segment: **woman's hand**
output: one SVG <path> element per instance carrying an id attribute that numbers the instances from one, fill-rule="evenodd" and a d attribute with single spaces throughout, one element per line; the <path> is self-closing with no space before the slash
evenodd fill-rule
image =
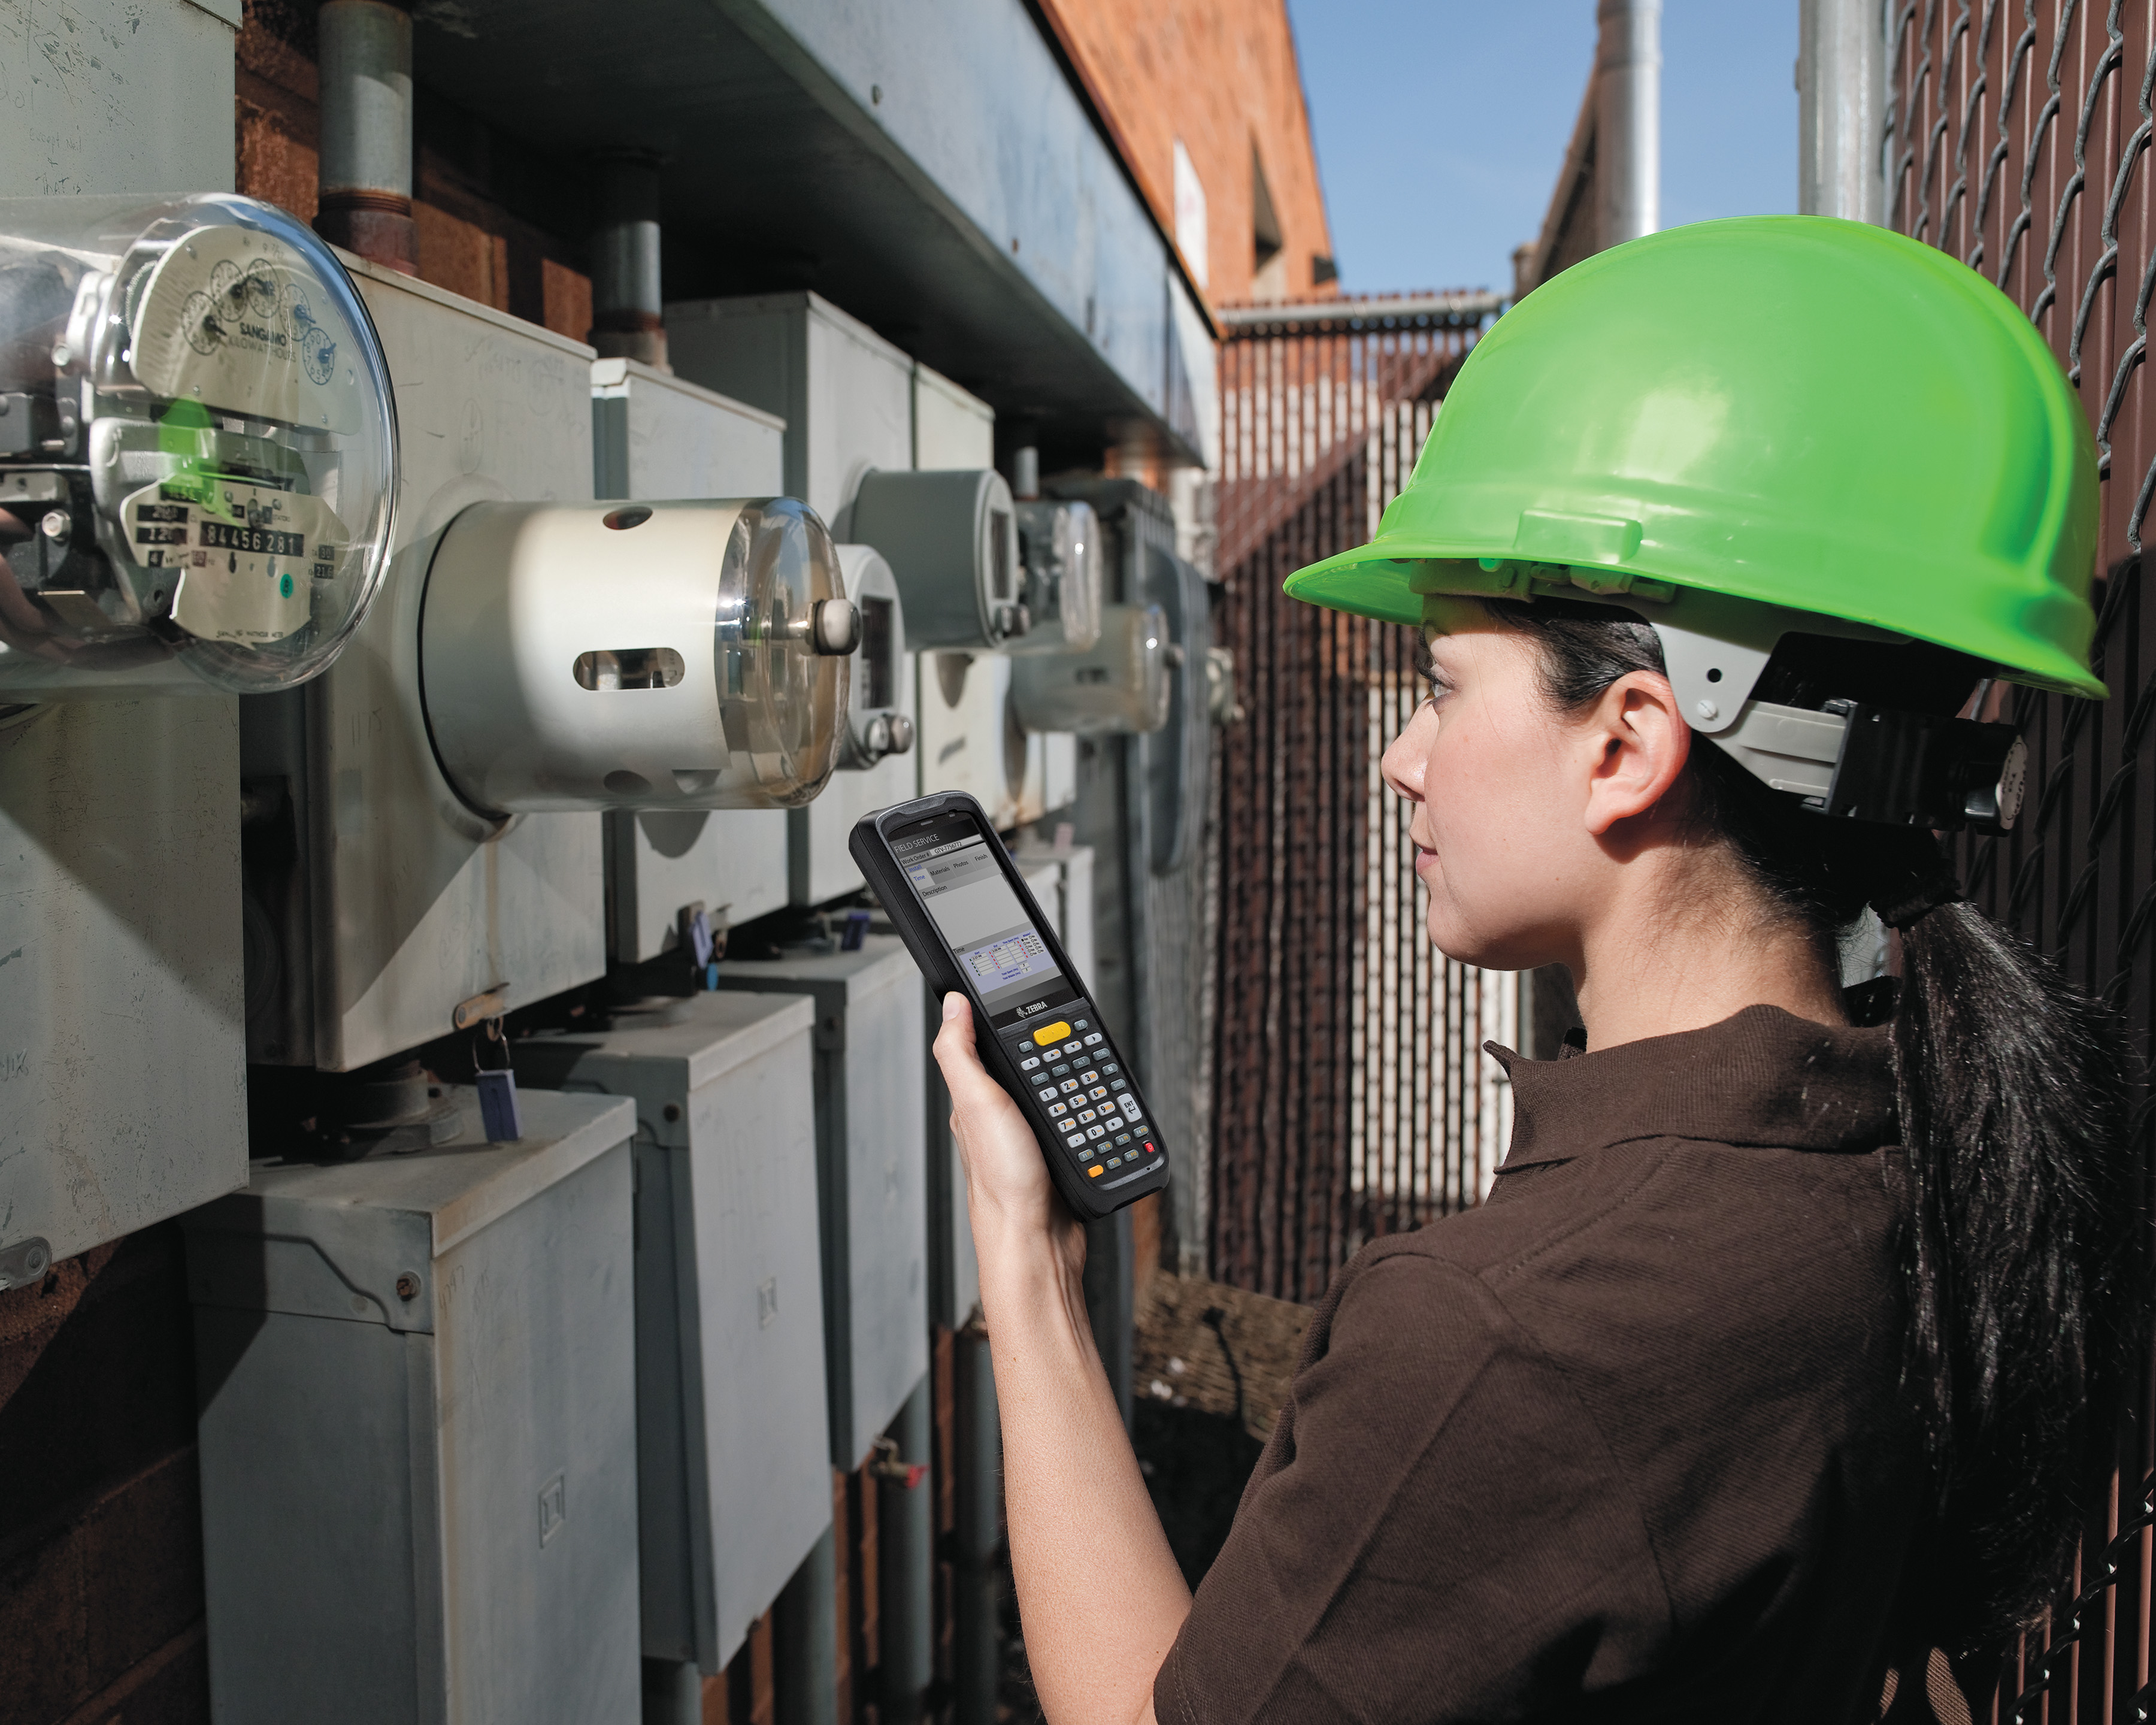
<path id="1" fill-rule="evenodd" d="M 1012 1097 L 986 1072 L 978 1054 L 969 1002 L 956 992 L 943 998 L 943 1022 L 933 1047 L 952 1101 L 952 1127 L 966 1172 L 969 1209 L 978 1254 L 984 1261 L 1007 1248 L 1023 1250 L 1029 1242 L 1052 1243 L 1073 1269 L 1083 1266 L 1084 1231 L 1056 1193 L 1040 1146 L 1032 1127 Z"/>
<path id="2" fill-rule="evenodd" d="M 952 1127 L 963 1161 L 1004 1445 L 1003 1476 L 1013 1567 L 1032 1677 L 1045 1717 L 1061 1725 L 1152 1725 L 1152 1681 L 1189 1609 L 1190 1597 L 1154 1512 L 1092 1337 L 1082 1289 L 1085 1230 L 1057 1194 L 1036 1136 L 1018 1105 L 987 1073 L 978 1057 L 968 1001 L 947 994 L 934 1050 L 952 1098 Z"/>

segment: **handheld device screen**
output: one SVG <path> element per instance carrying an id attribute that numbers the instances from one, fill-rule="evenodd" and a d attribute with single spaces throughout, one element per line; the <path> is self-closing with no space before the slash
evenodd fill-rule
<path id="1" fill-rule="evenodd" d="M 1080 998 L 1081 991 L 1057 967 L 1040 932 L 1026 914 L 989 847 L 991 840 L 971 817 L 958 814 L 934 818 L 893 834 L 890 846 L 981 999 L 988 1029 L 998 1031 L 1065 1001 Z"/>

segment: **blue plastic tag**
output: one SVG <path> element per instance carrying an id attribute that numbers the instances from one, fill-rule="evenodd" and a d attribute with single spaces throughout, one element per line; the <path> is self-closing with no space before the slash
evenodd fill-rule
<path id="1" fill-rule="evenodd" d="M 506 1070 L 478 1071 L 475 1080 L 485 1134 L 489 1142 L 509 1142 L 521 1137 L 521 1117 L 514 1071 Z"/>

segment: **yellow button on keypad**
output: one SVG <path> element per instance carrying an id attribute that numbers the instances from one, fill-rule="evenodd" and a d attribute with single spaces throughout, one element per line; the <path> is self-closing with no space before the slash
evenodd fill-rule
<path id="1" fill-rule="evenodd" d="M 1072 1028 L 1067 1022 L 1059 1021 L 1034 1031 L 1032 1034 L 1034 1044 L 1045 1046 L 1068 1036 Z"/>

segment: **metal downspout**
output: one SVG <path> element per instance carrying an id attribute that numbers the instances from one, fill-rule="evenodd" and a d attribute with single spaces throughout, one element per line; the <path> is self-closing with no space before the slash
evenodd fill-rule
<path id="1" fill-rule="evenodd" d="M 416 223 L 413 213 L 413 165 L 412 21 L 408 13 L 382 0 L 325 0 L 317 14 L 320 84 L 318 210 L 313 226 L 325 239 L 384 266 L 413 275 L 418 273 Z"/>
<path id="2" fill-rule="evenodd" d="M 1598 249 L 1658 231 L 1660 224 L 1660 29 L 1662 0 L 1601 0 L 1599 8 L 1595 182 Z"/>
<path id="3" fill-rule="evenodd" d="M 1879 224 L 1886 220 L 1882 151 L 1885 122 L 1885 40 L 1881 0 L 1800 0 L 1799 50 L 1796 79 L 1799 95 L 1799 209 L 1803 213 L 1833 216 Z"/>
<path id="4" fill-rule="evenodd" d="M 623 151 L 603 155 L 597 164 L 597 219 L 592 238 L 593 326 L 588 339 L 601 357 L 631 359 L 669 372 L 661 282 L 660 162 L 646 153 Z"/>

